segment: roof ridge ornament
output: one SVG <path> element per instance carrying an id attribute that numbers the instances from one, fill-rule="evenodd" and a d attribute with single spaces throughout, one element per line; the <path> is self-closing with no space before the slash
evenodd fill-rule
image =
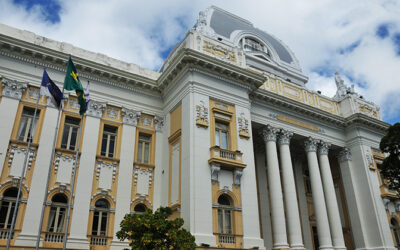
<path id="1" fill-rule="evenodd" d="M 351 87 L 348 87 L 348 86 L 344 84 L 344 81 L 340 76 L 339 72 L 335 72 L 335 77 L 334 77 L 337 88 L 337 90 L 335 96 L 332 98 L 337 101 L 348 95 L 354 95 L 358 97 L 359 96 L 358 93 L 355 92 L 354 88 L 354 84 L 351 85 Z"/>
<path id="2" fill-rule="evenodd" d="M 213 29 L 208 25 L 209 21 L 209 13 L 211 10 L 211 8 L 210 7 L 203 11 L 201 11 L 199 12 L 199 16 L 196 23 L 193 28 L 195 30 L 202 34 L 210 37 L 214 37 L 215 35 L 215 33 Z"/>

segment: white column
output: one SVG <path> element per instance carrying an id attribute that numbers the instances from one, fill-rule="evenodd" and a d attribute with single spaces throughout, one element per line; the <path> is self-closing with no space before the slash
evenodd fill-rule
<path id="1" fill-rule="evenodd" d="M 336 249 L 346 249 L 343 234 L 340 215 L 332 176 L 328 156 L 329 144 L 321 141 L 318 151 L 320 168 L 324 191 L 330 228 L 333 246 Z"/>
<path id="2" fill-rule="evenodd" d="M 296 191 L 294 176 L 289 145 L 291 137 L 293 136 L 293 133 L 283 130 L 281 130 L 278 141 L 280 152 L 280 160 L 282 172 L 282 178 L 284 195 L 284 199 L 286 211 L 286 217 L 288 226 L 288 230 L 290 245 L 291 248 L 304 248 L 302 237 L 301 225 Z"/>
<path id="3" fill-rule="evenodd" d="M 53 149 L 53 143 L 58 113 L 58 109 L 52 108 L 47 108 L 44 120 L 38 151 L 36 158 L 30 191 L 24 218 L 23 219 L 23 224 L 22 231 L 18 236 L 14 245 L 25 246 L 35 246 L 37 237 L 38 229 L 39 228 L 41 212 L 44 200 L 43 199 L 46 185 L 51 153 Z M 44 115 L 41 111 L 40 115 Z"/>
<path id="4" fill-rule="evenodd" d="M 113 239 L 110 246 L 111 250 L 128 248 L 128 242 L 122 242 L 116 237 L 116 233 L 120 230 L 120 224 L 126 214 L 131 212 L 130 211 L 131 194 L 133 171 L 134 157 L 135 135 L 136 131 L 137 119 L 139 113 L 135 111 L 123 108 L 122 110 L 123 120 L 121 146 L 119 169 L 116 203 L 116 209 L 115 213 Z"/>
<path id="5" fill-rule="evenodd" d="M 91 101 L 90 109 L 87 113 L 85 124 L 81 154 L 77 171 L 77 177 L 75 197 L 73 204 L 71 227 L 69 236 L 67 242 L 67 248 L 80 249 L 89 249 L 89 242 L 87 236 L 88 223 L 92 188 L 93 175 L 95 164 L 98 139 L 99 134 L 100 118 L 105 105 L 97 102 Z"/>
<path id="6" fill-rule="evenodd" d="M 328 218 L 322 184 L 318 163 L 317 156 L 316 152 L 317 148 L 318 141 L 310 137 L 305 142 L 305 148 L 307 155 L 309 172 L 310 176 L 312 193 L 313 202 L 315 213 L 317 226 L 318 238 L 320 246 L 320 249 L 333 249 L 332 244 L 331 238 Z"/>
<path id="7" fill-rule="evenodd" d="M 3 85 L 2 94 L 0 105 L 0 167 L 0 173 L 2 173 L 3 166 L 5 158 L 7 154 L 8 147 L 14 123 L 18 108 L 19 102 L 25 89 L 26 89 L 27 85 L 26 83 L 22 83 L 3 78 L 0 83 Z"/>
<path id="8" fill-rule="evenodd" d="M 276 144 L 276 135 L 278 130 L 268 125 L 267 127 L 263 129 L 263 135 L 266 146 L 267 164 L 267 170 L 270 198 L 271 215 L 273 236 L 274 241 L 273 246 L 275 248 L 289 248 L 287 239 L 285 217 L 284 206 L 283 201 L 279 167 Z"/>

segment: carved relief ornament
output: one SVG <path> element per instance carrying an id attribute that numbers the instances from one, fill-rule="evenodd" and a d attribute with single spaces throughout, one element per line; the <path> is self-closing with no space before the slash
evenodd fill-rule
<path id="1" fill-rule="evenodd" d="M 106 104 L 104 103 L 92 100 L 90 102 L 90 106 L 87 112 L 87 115 L 99 118 L 103 117 L 102 116 L 103 111 L 106 107 Z"/>
<path id="2" fill-rule="evenodd" d="M 290 143 L 290 141 L 293 135 L 293 132 L 291 132 L 283 129 L 279 132 L 279 136 L 278 143 L 280 145 L 289 145 Z"/>
<path id="3" fill-rule="evenodd" d="M 138 118 L 139 118 L 141 114 L 142 113 L 131 109 L 128 109 L 123 107 L 122 110 L 122 115 L 123 123 L 128 125 L 137 126 Z"/>
<path id="4" fill-rule="evenodd" d="M 248 119 L 246 119 L 244 113 L 242 113 L 241 113 L 239 118 L 238 116 L 239 137 L 240 136 L 242 138 L 248 139 L 250 138 L 249 131 L 248 127 L 249 125 Z"/>
<path id="5" fill-rule="evenodd" d="M 276 141 L 277 137 L 277 132 L 278 134 L 279 129 L 273 127 L 269 125 L 267 125 L 262 131 L 262 135 L 264 139 L 265 142 L 270 141 Z"/>
<path id="6" fill-rule="evenodd" d="M 339 161 L 340 162 L 351 161 L 352 159 L 352 155 L 350 149 L 346 148 L 343 148 L 342 152 L 341 150 L 338 157 Z"/>
<path id="7" fill-rule="evenodd" d="M 330 147 L 330 143 L 324 142 L 325 141 L 320 141 L 318 149 L 318 153 L 321 155 L 327 155 Z"/>
<path id="8" fill-rule="evenodd" d="M 309 139 L 306 139 L 304 143 L 305 147 L 305 151 L 308 152 L 316 152 L 317 150 L 319 141 L 318 140 L 311 137 L 307 138 Z"/>
<path id="9" fill-rule="evenodd" d="M 198 127 L 202 127 L 206 128 L 209 126 L 208 111 L 208 107 L 205 106 L 204 101 L 200 101 L 200 105 L 196 105 L 196 124 Z"/>
<path id="10" fill-rule="evenodd" d="M 13 80 L 6 78 L 3 77 L 2 82 L 1 80 L 3 87 L 3 96 L 4 96 L 16 99 L 21 99 L 23 93 L 27 87 L 27 83 L 20 82 L 15 80 Z"/>

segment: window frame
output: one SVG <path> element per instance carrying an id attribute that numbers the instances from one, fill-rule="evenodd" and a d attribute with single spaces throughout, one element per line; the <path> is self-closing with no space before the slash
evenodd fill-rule
<path id="1" fill-rule="evenodd" d="M 108 236 L 108 232 L 109 226 L 108 224 L 110 220 L 110 202 L 107 200 L 103 198 L 101 199 L 96 200 L 93 213 L 93 217 L 91 231 L 91 235 L 94 236 L 99 236 L 106 237 Z M 96 203 L 101 200 L 102 200 L 106 201 L 108 206 L 107 208 L 98 207 L 97 208 Z M 102 226 L 103 218 L 103 213 L 106 213 L 106 221 L 105 225 L 104 234 L 100 234 L 103 232 L 101 226 Z M 97 228 L 95 229 L 96 231 L 93 230 L 94 224 L 95 226 L 96 213 L 98 213 L 97 216 Z"/>
<path id="2" fill-rule="evenodd" d="M 218 233 L 223 234 L 232 235 L 234 234 L 233 215 L 233 204 L 232 199 L 229 195 L 225 194 L 221 194 L 218 198 L 218 200 L 223 196 L 225 196 L 228 200 L 230 204 L 226 205 L 220 204 L 218 201 L 217 217 L 218 229 Z M 227 228 L 226 215 L 229 211 L 229 226 L 228 230 L 226 230 Z M 222 228 L 220 227 L 221 223 L 220 219 L 220 215 L 221 213 L 222 223 Z"/>
<path id="3" fill-rule="evenodd" d="M 137 140 L 136 159 L 136 163 L 141 164 L 145 164 L 149 165 L 152 164 L 152 157 L 153 137 L 154 135 L 150 133 L 146 133 L 141 131 L 139 131 Z M 148 156 L 147 163 L 145 160 L 146 143 L 148 143 Z M 143 137 L 143 135 L 148 137 L 148 140 L 141 140 L 141 134 Z M 139 154 L 141 151 L 141 155 L 139 159 Z M 145 143 L 140 143 L 143 142 Z"/>
<path id="4" fill-rule="evenodd" d="M 53 201 L 54 197 L 60 194 L 61 193 L 56 193 L 58 194 L 53 195 L 52 202 L 50 206 L 49 215 L 48 213 L 47 229 L 46 227 L 47 232 L 54 233 L 64 233 L 65 228 L 66 216 L 68 205 L 68 197 L 65 197 L 67 202 L 66 203 L 58 202 Z M 50 219 L 50 215 L 53 208 L 56 210 L 54 218 L 54 225 L 52 230 L 51 231 L 51 227 L 50 223 L 51 223 Z M 57 231 L 60 217 L 61 216 L 63 221 L 60 227 L 61 227 L 61 231 Z M 63 207 L 64 209 L 64 215 L 59 214 L 61 213 L 60 212 Z"/>
<path id="5" fill-rule="evenodd" d="M 36 111 L 36 115 L 35 120 L 34 122 L 33 119 L 35 115 L 35 108 L 28 106 L 23 106 L 22 109 L 17 130 L 16 138 L 18 141 L 27 142 L 31 141 L 32 142 L 34 140 L 39 123 L 41 109 L 40 111 L 39 107 Z M 24 117 L 27 117 L 27 121 L 23 137 L 24 138 L 20 139 L 21 135 L 19 134 L 23 131 L 20 131 L 21 129 L 22 124 L 24 120 Z M 26 114 L 24 114 L 25 109 L 26 111 L 31 110 L 29 111 L 34 113 L 32 115 Z M 33 121 L 33 126 L 31 127 L 32 123 Z"/>
<path id="6" fill-rule="evenodd" d="M 60 135 L 60 144 L 59 144 L 61 149 L 71 150 L 72 151 L 76 151 L 78 144 L 78 137 L 82 126 L 82 118 L 77 117 L 72 115 L 67 114 L 66 113 L 64 117 L 63 128 Z M 77 128 L 76 133 L 75 144 L 73 149 L 71 149 L 71 142 L 72 138 L 73 128 Z M 64 148 L 63 144 L 66 126 L 69 126 L 68 130 L 69 129 L 67 137 L 67 142 Z M 67 123 L 67 119 L 75 120 L 79 121 L 78 125 L 70 123 Z"/>
<path id="7" fill-rule="evenodd" d="M 222 149 L 230 150 L 231 146 L 230 148 L 230 124 L 216 119 L 215 122 L 215 136 L 214 141 L 215 139 L 215 145 L 220 147 Z M 222 133 L 225 132 L 226 134 L 226 147 L 223 147 L 223 138 Z M 225 125 L 226 129 L 222 128 L 223 125 L 224 127 Z M 217 140 L 218 138 L 218 142 L 217 144 Z"/>
<path id="8" fill-rule="evenodd" d="M 0 227 L 0 229 L 9 229 L 11 226 L 12 218 L 14 210 L 16 206 L 16 197 L 9 196 L 5 196 L 4 194 L 9 190 L 13 189 L 13 187 L 7 189 L 3 192 L 3 198 L 0 202 L 0 212 L 4 202 L 8 202 L 6 216 L 4 220 L 4 226 Z M 10 227 L 8 226 L 9 224 L 10 226 Z M 18 218 L 18 213 L 17 216 Z"/>
<path id="9" fill-rule="evenodd" d="M 118 126 L 108 125 L 110 124 L 104 124 L 101 138 L 100 153 L 100 155 L 104 157 L 115 158 L 116 154 L 116 150 L 118 137 Z M 111 137 L 114 136 L 114 143 L 113 148 L 111 153 L 110 151 L 110 147 Z M 103 155 L 103 150 L 104 137 L 107 136 L 106 143 L 106 149 Z M 115 129 L 115 132 L 112 132 L 106 131 L 106 127 L 109 127 Z"/>

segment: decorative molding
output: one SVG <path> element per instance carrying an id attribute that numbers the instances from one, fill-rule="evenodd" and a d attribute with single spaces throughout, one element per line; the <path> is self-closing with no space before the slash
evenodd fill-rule
<path id="1" fill-rule="evenodd" d="M 115 182 L 116 176 L 117 167 L 118 163 L 116 162 L 111 163 L 107 163 L 103 161 L 99 160 L 97 160 L 96 176 L 96 180 L 99 180 L 101 169 L 105 167 L 113 170 L 112 175 L 112 181 Z"/>
<path id="2" fill-rule="evenodd" d="M 75 158 L 74 156 L 70 156 L 64 155 L 60 153 L 56 153 L 56 156 L 54 162 L 55 167 L 54 168 L 54 173 L 57 174 L 61 158 L 62 159 L 65 161 L 70 162 L 72 161 L 74 164 L 75 162 Z"/>
<path id="3" fill-rule="evenodd" d="M 332 144 L 322 141 L 320 141 L 318 147 L 318 153 L 321 155 L 328 155 L 329 149 L 331 145 Z"/>
<path id="4" fill-rule="evenodd" d="M 138 166 L 135 167 L 134 176 L 134 185 L 136 186 L 137 184 L 139 172 L 145 173 L 148 172 L 148 177 L 149 177 L 148 181 L 149 189 L 150 189 L 152 184 L 153 178 L 153 170 L 151 169 L 145 169 L 141 168 Z"/>
<path id="5" fill-rule="evenodd" d="M 106 107 L 106 104 L 104 103 L 92 100 L 90 102 L 90 106 L 86 113 L 89 117 L 90 116 L 98 118 L 101 118 L 103 113 L 103 111 Z"/>
<path id="6" fill-rule="evenodd" d="M 8 167 L 11 167 L 13 162 L 14 157 L 16 153 L 20 153 L 25 154 L 27 150 L 27 148 L 22 148 L 17 145 L 11 145 L 8 154 Z M 28 166 L 28 170 L 30 170 L 35 157 L 35 151 L 37 151 L 33 148 L 30 148 L 29 151 L 27 166 Z"/>
<path id="7" fill-rule="evenodd" d="M 116 202 L 116 201 L 113 197 L 108 190 L 103 190 L 105 189 L 101 190 L 102 191 L 98 192 L 91 197 L 91 200 L 94 200 L 96 197 L 101 196 L 99 197 L 104 198 L 109 197 L 115 204 Z"/>
<path id="8" fill-rule="evenodd" d="M 111 107 L 107 107 L 106 110 L 106 116 L 112 119 L 114 119 L 119 120 L 120 118 L 120 110 L 116 108 Z"/>
<path id="9" fill-rule="evenodd" d="M 209 125 L 208 112 L 208 108 L 209 107 L 205 106 L 204 101 L 201 100 L 199 105 L 196 105 L 195 112 L 196 110 L 196 124 L 198 127 L 202 127 L 207 128 Z"/>
<path id="10" fill-rule="evenodd" d="M 122 115 L 123 123 L 128 125 L 137 126 L 138 120 L 138 119 L 141 115 L 141 112 L 130 109 L 124 108 L 123 106 L 122 111 Z"/>
<path id="11" fill-rule="evenodd" d="M 152 208 L 153 206 L 152 202 L 145 197 L 146 196 L 140 195 L 142 196 L 139 196 L 134 199 L 130 202 L 130 205 L 134 204 L 137 200 L 138 201 L 143 204 L 145 201 L 149 203 Z"/>
<path id="12" fill-rule="evenodd" d="M 241 177 L 243 173 L 243 170 L 236 169 L 234 172 L 234 185 L 239 186 L 241 185 Z"/>
<path id="13" fill-rule="evenodd" d="M 71 193 L 71 189 L 67 188 L 68 187 L 64 184 L 60 184 L 59 186 L 56 186 L 51 189 L 48 191 L 48 195 L 55 190 L 57 190 L 58 189 L 60 193 L 65 193 L 65 191 L 68 191 L 70 195 Z M 50 204 L 51 206 L 51 201 Z"/>
<path id="14" fill-rule="evenodd" d="M 10 180 L 6 181 L 1 184 L 0 183 L 0 188 L 6 185 L 10 184 L 14 187 L 18 187 L 19 182 L 20 178 L 21 177 L 14 177 Z M 29 194 L 30 191 L 28 187 L 25 183 L 22 183 L 22 185 L 26 190 Z M 22 197 L 22 194 L 21 195 Z"/>
<path id="15" fill-rule="evenodd" d="M 347 148 L 343 148 L 343 150 L 339 152 L 339 157 L 338 155 L 339 162 L 351 161 L 352 159 L 352 155 L 350 149 Z"/>
<path id="16" fill-rule="evenodd" d="M 281 145 L 289 145 L 290 143 L 290 141 L 293 135 L 293 132 L 291 132 L 287 130 L 281 129 L 278 135 L 278 144 Z"/>
<path id="17" fill-rule="evenodd" d="M 242 113 L 241 113 L 239 118 L 238 116 L 238 121 L 239 137 L 242 138 L 248 139 L 250 138 L 249 131 L 249 127 L 248 129 L 249 123 L 248 119 L 246 119 L 244 113 Z"/>
<path id="18" fill-rule="evenodd" d="M 28 84 L 24 82 L 20 82 L 16 80 L 13 80 L 3 77 L 1 82 L 3 86 L 3 91 L 2 95 L 8 97 L 16 99 L 21 99 L 22 95 L 26 88 L 27 88 Z"/>
<path id="19" fill-rule="evenodd" d="M 277 115 L 277 119 L 284 122 L 297 126 L 311 130 L 315 132 L 318 132 L 318 127 L 310 124 L 287 117 L 281 115 Z"/>
<path id="20" fill-rule="evenodd" d="M 365 153 L 366 160 L 368 164 L 368 166 L 371 170 L 375 170 L 374 162 L 372 154 L 370 149 L 366 149 L 366 155 Z"/>
<path id="21" fill-rule="evenodd" d="M 212 164 L 211 166 L 210 164 L 211 178 L 212 183 L 216 183 L 218 180 L 218 175 L 220 170 L 220 166 Z"/>
<path id="22" fill-rule="evenodd" d="M 69 99 L 68 97 L 68 108 L 70 109 L 79 111 L 80 107 L 78 101 L 78 99 L 74 97 L 70 97 Z"/>
<path id="23" fill-rule="evenodd" d="M 32 88 L 28 88 L 28 89 L 27 93 L 30 99 L 37 100 L 39 97 L 40 99 L 40 89 Z"/>
<path id="24" fill-rule="evenodd" d="M 265 142 L 269 141 L 273 141 L 276 142 L 277 136 L 278 131 L 279 133 L 279 129 L 273 127 L 269 125 L 266 125 L 262 130 L 262 135 Z"/>
<path id="25" fill-rule="evenodd" d="M 319 141 L 318 140 L 311 137 L 310 137 L 304 141 L 305 149 L 306 152 L 316 152 L 317 150 Z"/>

